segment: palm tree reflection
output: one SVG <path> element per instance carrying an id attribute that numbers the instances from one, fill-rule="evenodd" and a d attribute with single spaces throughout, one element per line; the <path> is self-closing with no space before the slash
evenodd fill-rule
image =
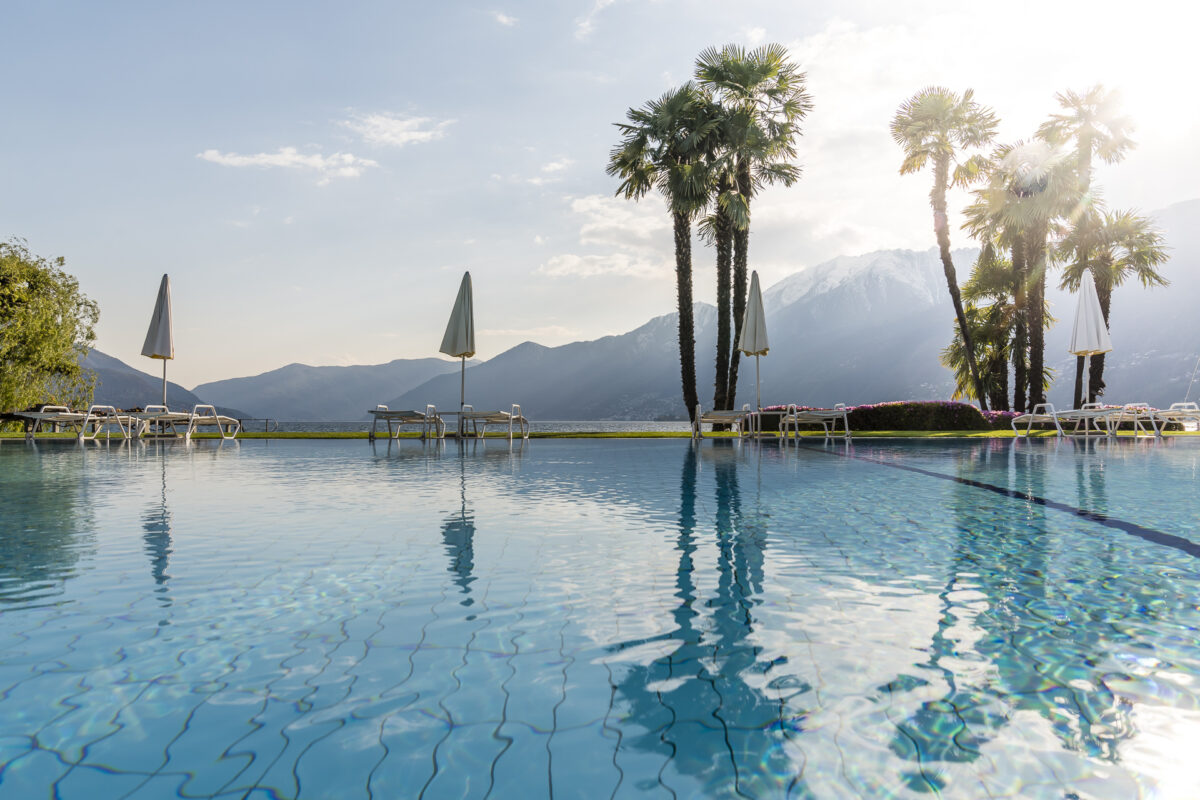
<path id="1" fill-rule="evenodd" d="M 675 628 L 660 635 L 624 642 L 609 648 L 615 654 L 653 646 L 662 654 L 647 663 L 628 664 L 615 686 L 618 700 L 628 707 L 627 721 L 638 730 L 625 734 L 620 745 L 669 757 L 672 768 L 701 782 L 705 795 L 726 792 L 752 797 L 778 794 L 793 768 L 784 750 L 787 728 L 798 731 L 798 724 L 785 725 L 781 699 L 754 687 L 766 684 L 763 675 L 775 664 L 758 662 L 759 649 L 752 641 L 754 626 L 752 610 L 761 591 L 767 535 L 761 518 L 743 513 L 737 471 L 737 442 L 711 442 L 716 486 L 715 530 L 717 585 L 712 597 L 701 603 L 696 581 L 696 555 L 706 537 L 697 535 L 698 447 L 692 446 L 685 455 L 681 477 L 679 527 L 676 542 L 679 559 L 674 595 L 678 602 L 670 615 Z M 790 791 L 805 793 L 795 784 Z"/>
<path id="2" fill-rule="evenodd" d="M 942 599 L 942 615 L 929 649 L 928 670 L 946 685 L 942 697 L 926 701 L 899 723 L 891 745 L 892 752 L 921 764 L 975 761 L 1006 725 L 1019 720 L 1018 712 L 1034 712 L 1043 719 L 1065 750 L 1090 758 L 1118 761 L 1118 745 L 1134 733 L 1129 704 L 1108 689 L 1103 676 L 1111 648 L 1111 615 L 1097 608 L 1094 582 L 1069 579 L 1056 573 L 1080 571 L 1079 558 L 1102 567 L 1096 581 L 1121 574 L 1117 565 L 1094 550 L 1113 546 L 1077 540 L 1078 531 L 1056 536 L 1042 504 L 1027 501 L 1019 525 L 1011 517 L 997 515 L 976 487 L 956 485 L 952 506 L 958 522 L 957 542 Z M 960 477 L 1005 475 L 1014 489 L 1035 497 L 1047 497 L 1048 462 L 1055 455 L 1046 444 L 990 443 L 970 447 L 959 461 Z M 1075 459 L 1080 508 L 1101 512 L 1107 505 L 1102 471 L 1087 452 L 1081 460 L 1072 451 L 1064 454 Z M 923 767 L 909 775 L 910 785 L 927 792 L 942 788 L 936 770 Z M 900 694 L 931 682 L 912 678 L 882 688 Z"/>

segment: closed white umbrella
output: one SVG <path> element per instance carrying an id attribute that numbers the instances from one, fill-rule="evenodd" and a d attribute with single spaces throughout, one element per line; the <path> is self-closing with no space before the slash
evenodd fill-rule
<path id="1" fill-rule="evenodd" d="M 163 379 L 162 404 L 166 406 L 167 389 L 166 362 L 174 357 L 169 275 L 164 274 L 161 281 L 153 314 L 142 351 L 142 355 L 163 360 Z"/>
<path id="2" fill-rule="evenodd" d="M 470 273 L 465 272 L 439 351 L 453 357 L 458 357 L 462 360 L 460 390 L 460 413 L 465 402 L 465 358 L 474 356 L 475 352 L 472 288 Z"/>
<path id="3" fill-rule="evenodd" d="M 752 273 L 747 306 L 744 314 L 740 337 L 737 343 L 737 349 L 747 355 L 753 355 L 756 359 L 756 408 L 761 411 L 761 396 L 759 374 L 759 357 L 768 354 L 769 348 L 762 297 L 757 272 Z"/>
<path id="4" fill-rule="evenodd" d="M 1090 356 L 1109 352 L 1113 349 L 1092 275 L 1087 271 L 1081 281 L 1075 318 L 1070 343 L 1069 352 L 1077 356 L 1084 356 L 1085 402 L 1092 402 L 1090 387 Z"/>

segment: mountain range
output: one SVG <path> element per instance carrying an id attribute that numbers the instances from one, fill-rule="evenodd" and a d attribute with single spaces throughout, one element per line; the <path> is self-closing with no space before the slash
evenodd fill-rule
<path id="1" fill-rule="evenodd" d="M 813 405 L 854 404 L 906 399 L 948 399 L 954 382 L 937 357 L 953 334 L 954 318 L 936 248 L 925 251 L 889 250 L 837 258 L 793 274 L 763 292 L 771 350 L 760 362 L 763 404 L 790 402 Z M 466 369 L 467 401 L 479 409 L 507 408 L 514 402 L 533 420 L 685 419 L 680 393 L 676 313 L 662 315 L 627 333 L 553 347 L 526 342 Z M 1114 291 L 1110 326 L 1115 351 L 1108 356 L 1106 399 L 1112 402 L 1144 401 L 1160 406 L 1184 399 L 1200 347 L 1200 317 L 1194 305 L 1200 294 L 1200 199 L 1177 204 L 1154 215 L 1171 249 L 1171 260 L 1160 270 L 1173 285 L 1152 290 L 1130 283 Z M 246 409 L 247 416 L 316 420 L 356 420 L 380 401 L 394 408 L 458 408 L 459 397 L 458 361 L 406 358 L 374 366 L 318 367 L 294 364 L 256 376 L 217 381 L 196 387 L 193 394 L 226 406 Z M 1061 408 L 1070 405 L 1074 358 L 1067 351 L 1076 298 L 1055 288 L 1058 276 L 1052 273 L 1047 294 L 1056 323 L 1046 335 L 1046 363 L 1059 372 L 1048 398 Z M 716 313 L 712 305 L 695 304 L 697 380 L 703 405 L 710 405 L 713 387 Z M 161 381 L 93 351 L 90 365 L 104 369 L 97 401 L 126 405 L 108 397 L 117 379 L 150 381 L 151 387 L 138 385 L 135 404 L 161 392 Z M 738 404 L 754 401 L 755 359 L 744 357 L 739 375 Z M 966 280 L 978 250 L 963 248 L 952 253 L 961 281 Z M 187 401 L 186 389 L 171 385 Z"/>

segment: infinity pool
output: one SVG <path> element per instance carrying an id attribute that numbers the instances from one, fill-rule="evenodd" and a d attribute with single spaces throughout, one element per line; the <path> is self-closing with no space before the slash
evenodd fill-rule
<path id="1" fill-rule="evenodd" d="M 1200 798 L 1200 440 L 1162 442 L 942 441 L 801 445 L 710 440 L 539 440 L 523 443 L 264 441 L 78 446 L 65 443 L 0 442 L 0 798 L 788 797 L 810 798 Z"/>

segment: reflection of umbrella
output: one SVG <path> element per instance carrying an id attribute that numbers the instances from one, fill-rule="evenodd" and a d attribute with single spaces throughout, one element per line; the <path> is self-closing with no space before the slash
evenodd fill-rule
<path id="1" fill-rule="evenodd" d="M 1084 379 L 1087 383 L 1086 398 L 1085 402 L 1092 402 L 1090 379 L 1090 356 L 1108 352 L 1113 349 L 1103 315 L 1092 275 L 1088 272 L 1084 274 L 1080 287 L 1078 302 L 1069 350 L 1074 355 L 1084 357 Z"/>
<path id="2" fill-rule="evenodd" d="M 768 353 L 769 348 L 762 297 L 757 273 L 755 270 L 752 274 L 748 300 L 742 324 L 741 334 L 737 343 L 737 349 L 747 355 L 756 356 L 756 408 L 761 411 L 761 398 L 759 374 L 759 357 Z"/>
<path id="3" fill-rule="evenodd" d="M 470 585 L 475 580 L 473 576 L 473 541 L 475 530 L 474 515 L 467 512 L 465 481 L 465 459 L 461 465 L 461 506 L 459 512 L 454 514 L 442 524 L 443 539 L 450 559 L 449 571 L 457 576 L 455 582 L 467 596 L 460 604 L 467 607 L 473 604 L 473 600 L 470 596 Z"/>
<path id="4" fill-rule="evenodd" d="M 162 278 L 153 314 L 142 350 L 142 355 L 163 360 L 163 383 L 162 404 L 166 405 L 167 390 L 166 361 L 174 358 L 169 276 L 165 273 Z"/>
<path id="5" fill-rule="evenodd" d="M 465 272 L 460 287 L 439 351 L 462 360 L 462 370 L 460 390 L 460 412 L 465 402 L 465 358 L 475 356 L 472 286 L 470 274 Z"/>
<path id="6" fill-rule="evenodd" d="M 143 517 L 143 523 L 145 550 L 151 561 L 152 575 L 159 588 L 156 591 L 165 595 L 159 600 L 166 605 L 170 605 L 170 598 L 166 595 L 167 589 L 166 585 L 171 576 L 167 572 L 171 551 L 171 517 L 166 500 L 166 466 L 164 453 L 162 465 L 162 486 L 161 503 L 154 503 Z"/>

